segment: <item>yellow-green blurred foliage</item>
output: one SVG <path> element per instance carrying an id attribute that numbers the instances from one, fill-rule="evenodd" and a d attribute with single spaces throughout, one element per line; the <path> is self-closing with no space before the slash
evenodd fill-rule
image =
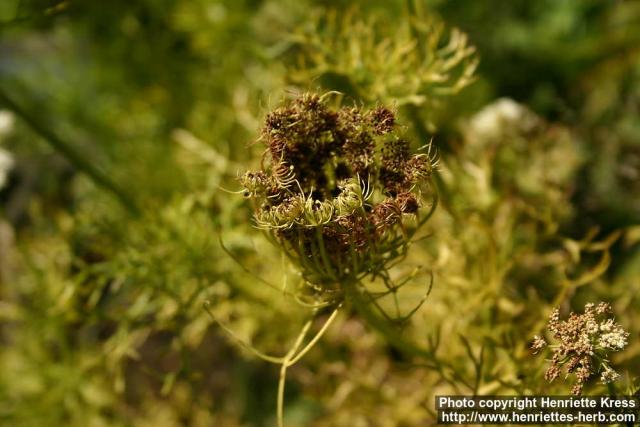
<path id="1" fill-rule="evenodd" d="M 251 211 L 238 191 L 237 174 L 258 165 L 262 148 L 255 141 L 266 112 L 299 91 L 340 91 L 343 102 L 371 107 L 382 103 L 394 106 L 416 148 L 432 141 L 441 156 L 436 180 L 441 202 L 404 262 L 391 273 L 398 275 L 421 266 L 420 274 L 398 294 L 403 307 L 415 306 L 433 274 L 430 298 L 396 334 L 434 352 L 428 359 L 399 351 L 347 307 L 316 347 L 288 372 L 284 419 L 290 426 L 417 426 L 435 422 L 435 394 L 568 394 L 570 383 L 544 381 L 545 360 L 533 357 L 528 348 L 534 335 L 541 334 L 553 306 L 566 313 L 589 302 L 610 301 L 618 322 L 631 332 L 630 345 L 610 361 L 623 378 L 615 384 L 619 392 L 638 393 L 640 348 L 640 6 L 637 2 L 517 0 L 497 9 L 492 1 L 371 1 L 356 6 L 347 1 L 205 0 L 116 0 L 112 1 L 2 0 L 0 8 L 0 179 L 0 241 L 0 426 L 273 426 L 278 370 L 235 345 L 202 309 L 209 300 L 215 316 L 263 352 L 284 354 L 310 313 L 277 289 L 297 281 L 297 272 L 251 223 Z M 606 387 L 593 379 L 584 393 L 607 394 Z M 105 175 L 115 190 L 91 175 L 94 169 Z M 135 208 L 123 206 L 121 198 L 133 200 Z"/>

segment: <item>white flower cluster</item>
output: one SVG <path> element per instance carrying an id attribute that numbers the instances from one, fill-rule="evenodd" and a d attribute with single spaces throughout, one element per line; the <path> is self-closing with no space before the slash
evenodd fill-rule
<path id="1" fill-rule="evenodd" d="M 553 381 L 561 375 L 564 370 L 566 376 L 574 373 L 576 380 L 570 392 L 575 395 L 581 395 L 584 386 L 591 377 L 599 374 L 601 382 L 606 384 L 617 380 L 620 376 L 610 365 L 608 354 L 622 350 L 627 346 L 629 334 L 612 317 L 612 308 L 610 304 L 602 302 L 596 305 L 592 303 L 585 304 L 584 314 L 570 313 L 568 320 L 560 320 L 559 309 L 554 309 L 549 318 L 548 328 L 557 343 L 549 346 L 553 354 L 549 368 L 545 371 L 545 377 L 549 382 Z M 548 345 L 545 339 L 539 336 L 535 336 L 531 347 L 534 354 L 539 352 Z"/>
<path id="2" fill-rule="evenodd" d="M 624 330 L 620 324 L 615 323 L 613 319 L 608 319 L 600 323 L 599 328 L 600 333 L 598 341 L 598 346 L 604 349 L 617 350 L 621 350 L 626 347 L 629 334 Z"/>

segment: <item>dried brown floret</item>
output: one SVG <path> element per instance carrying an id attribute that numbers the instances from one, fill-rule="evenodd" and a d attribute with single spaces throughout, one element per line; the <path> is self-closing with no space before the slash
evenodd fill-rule
<path id="1" fill-rule="evenodd" d="M 413 193 L 409 192 L 404 192 L 396 195 L 396 202 L 401 212 L 405 214 L 413 214 L 417 212 L 420 206 L 417 196 Z"/>
<path id="2" fill-rule="evenodd" d="M 339 232 L 339 237 L 341 245 L 340 250 L 342 251 L 349 250 L 352 245 L 358 252 L 366 248 L 367 244 L 371 242 L 371 234 L 370 225 L 362 215 L 350 215 L 338 218 L 337 221 L 341 228 L 338 228 Z"/>
<path id="3" fill-rule="evenodd" d="M 531 346 L 532 351 L 535 355 L 547 346 L 547 342 L 546 341 L 543 337 L 536 335 Z"/>
<path id="4" fill-rule="evenodd" d="M 389 109 L 383 106 L 379 106 L 370 112 L 369 117 L 370 122 L 373 127 L 375 131 L 378 135 L 383 135 L 393 131 L 396 121 L 395 114 Z"/>
<path id="5" fill-rule="evenodd" d="M 371 214 L 372 222 L 378 231 L 382 232 L 398 223 L 401 217 L 402 212 L 395 199 L 387 198 L 382 202 L 375 206 Z"/>

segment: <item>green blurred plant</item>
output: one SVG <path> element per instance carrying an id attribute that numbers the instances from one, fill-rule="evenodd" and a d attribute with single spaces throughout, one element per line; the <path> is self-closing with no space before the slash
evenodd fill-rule
<path id="1" fill-rule="evenodd" d="M 407 108 L 414 116 L 426 116 L 432 130 L 435 130 L 433 110 L 442 105 L 445 98 L 458 93 L 475 80 L 474 74 L 478 64 L 475 48 L 469 45 L 465 34 L 456 28 L 448 32 L 442 22 L 422 8 L 420 2 L 408 1 L 403 19 L 393 25 L 375 14 L 364 18 L 355 8 L 341 15 L 335 12 L 320 15 L 292 35 L 293 57 L 286 76 L 289 81 L 304 88 L 317 84 L 330 90 L 337 90 L 352 98 L 372 104 L 381 102 Z"/>
<path id="2" fill-rule="evenodd" d="M 550 310 L 577 311 L 589 301 L 610 301 L 621 323 L 636 337 L 640 301 L 636 153 L 638 5 L 633 2 L 512 1 L 497 8 L 487 2 L 423 2 L 371 1 L 356 10 L 347 2 L 332 2 L 333 9 L 307 1 L 118 0 L 107 5 L 95 2 L 61 2 L 8 0 L 2 4 L 0 86 L 21 108 L 74 149 L 78 162 L 42 139 L 26 121 L 18 119 L 1 143 L 14 160 L 0 197 L 0 365 L 11 367 L 0 378 L 0 422 L 13 425 L 265 426 L 275 418 L 273 384 L 281 373 L 228 344 L 201 306 L 208 299 L 211 314 L 253 347 L 284 354 L 288 340 L 310 318 L 309 332 L 321 330 L 334 307 L 305 307 L 292 303 L 291 293 L 307 304 L 340 303 L 316 236 L 292 258 L 320 283 L 309 287 L 278 248 L 257 237 L 241 199 L 218 191 L 234 185 L 239 169 L 265 170 L 278 162 L 247 165 L 247 158 L 259 159 L 264 144 L 242 145 L 254 139 L 270 98 L 287 90 L 344 93 L 323 98 L 330 112 L 349 101 L 366 118 L 382 104 L 391 106 L 399 125 L 393 132 L 420 147 L 432 138 L 441 162 L 430 178 L 438 189 L 439 206 L 419 233 L 431 238 L 415 241 L 388 275 L 403 291 L 389 294 L 384 278 L 363 277 L 354 299 L 344 294 L 356 315 L 337 315 L 305 357 L 286 371 L 287 424 L 321 426 L 412 426 L 432 423 L 434 394 L 562 394 L 566 384 L 544 381 L 545 362 L 531 359 L 525 338 L 542 333 Z M 311 213 L 292 222 L 280 202 L 256 214 L 268 236 L 314 229 L 305 221 L 330 222 L 361 204 L 381 205 L 384 200 L 379 189 L 367 199 L 362 177 L 352 177 L 334 185 L 335 194 L 322 198 L 303 191 Z M 611 355 L 610 362 L 621 373 L 618 390 L 637 394 L 638 340 L 630 338 L 625 350 Z M 90 164 L 133 198 L 142 214 L 132 219 L 102 187 L 82 173 L 82 164 Z M 472 78 L 477 57 L 463 35 L 444 28 L 444 22 L 463 29 L 483 57 Z M 432 275 L 434 286 L 428 303 L 398 325 L 424 296 Z M 337 276 L 337 259 L 349 259 L 350 253 L 328 250 L 329 265 Z M 583 393 L 608 393 L 602 384 L 588 384 Z M 401 224 L 387 227 L 388 235 L 403 236 Z M 279 178 L 286 185 L 290 173 L 281 167 Z M 326 212 L 314 209 L 315 201 L 325 202 Z M 367 266 L 366 255 L 358 255 L 358 266 Z M 402 225 L 416 225 L 405 212 Z M 284 277 L 288 286 L 271 288 Z"/>

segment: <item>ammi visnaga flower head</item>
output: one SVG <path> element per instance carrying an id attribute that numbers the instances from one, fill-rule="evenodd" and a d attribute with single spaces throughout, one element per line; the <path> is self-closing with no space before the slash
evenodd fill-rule
<path id="1" fill-rule="evenodd" d="M 612 309 L 608 303 L 601 302 L 597 305 L 590 303 L 586 304 L 583 314 L 570 313 L 569 319 L 561 321 L 558 308 L 554 309 L 549 318 L 548 329 L 552 334 L 557 343 L 549 346 L 552 351 L 551 363 L 545 373 L 545 378 L 550 382 L 559 377 L 563 371 L 568 375 L 574 373 L 576 380 L 570 392 L 575 395 L 580 395 L 586 382 L 595 375 L 599 375 L 602 383 L 609 383 L 617 380 L 620 376 L 610 365 L 609 358 L 610 354 L 624 349 L 628 342 L 629 333 L 611 317 Z M 532 345 L 532 349 L 536 354 L 548 345 L 542 337 L 536 336 Z"/>
<path id="2" fill-rule="evenodd" d="M 436 196 L 429 182 L 436 161 L 429 144 L 416 154 L 412 152 L 408 141 L 401 136 L 394 111 L 382 105 L 369 110 L 355 107 L 329 108 L 326 95 L 304 94 L 268 114 L 261 132 L 260 142 L 266 146 L 260 170 L 246 172 L 240 179 L 245 196 L 253 200 L 255 224 L 266 232 L 300 270 L 309 289 L 316 295 L 341 295 L 341 283 L 384 274 L 392 264 L 405 256 L 414 233 L 429 217 L 436 205 Z"/>

